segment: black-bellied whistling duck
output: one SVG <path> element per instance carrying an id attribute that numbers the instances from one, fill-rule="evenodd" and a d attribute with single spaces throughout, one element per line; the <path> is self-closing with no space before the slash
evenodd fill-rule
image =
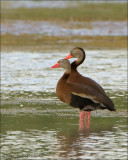
<path id="1" fill-rule="evenodd" d="M 76 58 L 78 59 L 74 61 L 71 65 L 71 72 L 70 77 L 69 77 L 67 82 L 72 83 L 78 83 L 87 85 L 87 86 L 92 88 L 94 92 L 97 92 L 97 94 L 101 94 L 104 98 L 105 96 L 105 99 L 109 99 L 107 100 L 110 101 L 112 106 L 114 106 L 112 101 L 110 99 L 106 94 L 103 88 L 95 81 L 90 78 L 82 76 L 77 70 L 77 67 L 81 64 L 82 64 L 85 59 L 86 55 L 85 56 L 85 51 L 81 48 L 79 47 L 77 47 L 73 49 L 69 52 L 71 53 L 64 59 Z M 86 117 L 90 118 L 90 112 L 80 112 L 81 116 L 82 118 L 82 116 L 86 118 Z"/>
<path id="2" fill-rule="evenodd" d="M 58 82 L 57 85 L 56 89 L 56 93 L 59 99 L 64 102 L 68 104 L 73 107 L 81 109 L 79 110 L 82 111 L 93 111 L 97 109 L 107 109 L 111 111 L 115 111 L 114 105 L 113 104 L 109 97 L 99 92 L 95 89 L 92 87 L 85 84 L 79 83 L 72 83 L 67 80 L 70 78 L 71 72 L 71 67 L 70 63 L 67 59 L 63 59 L 61 60 L 60 60 L 53 66 L 50 68 L 61 68 L 65 69 L 65 72 Z"/>

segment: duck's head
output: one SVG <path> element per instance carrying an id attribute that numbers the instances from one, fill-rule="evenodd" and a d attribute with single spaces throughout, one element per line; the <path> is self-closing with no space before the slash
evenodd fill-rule
<path id="1" fill-rule="evenodd" d="M 82 57 L 85 58 L 85 52 L 82 48 L 78 47 L 73 48 L 70 52 L 70 54 L 66 57 L 64 58 L 67 59 L 74 58 L 78 58 L 78 59 Z"/>
<path id="2" fill-rule="evenodd" d="M 52 68 L 57 68 L 70 69 L 71 67 L 69 60 L 65 59 L 60 59 L 62 60 L 59 60 L 56 64 L 51 67 Z"/>

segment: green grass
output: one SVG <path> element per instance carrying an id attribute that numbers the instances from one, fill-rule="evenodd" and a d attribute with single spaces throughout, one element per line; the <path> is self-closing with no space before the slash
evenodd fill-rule
<path id="1" fill-rule="evenodd" d="M 97 21 L 99 20 L 104 21 L 108 20 L 117 21 L 127 20 L 127 4 L 125 3 L 113 4 L 109 3 L 107 4 L 103 3 L 99 4 L 88 4 L 88 3 L 81 5 L 78 1 L 78 5 L 77 7 L 63 8 L 50 8 L 52 9 L 46 8 L 27 8 L 9 9 L 5 9 L 3 6 L 2 9 L 1 20 L 35 20 L 56 21 L 80 21 Z"/>
<path id="2" fill-rule="evenodd" d="M 5 35 L 1 35 L 1 49 L 6 51 L 8 50 L 33 51 L 41 51 L 42 53 L 42 50 L 49 51 L 62 51 L 64 48 L 69 49 L 75 46 L 80 46 L 87 49 L 122 49 L 127 48 L 127 37 L 125 36 L 102 36 L 74 36 L 68 37 L 54 36 L 36 35 L 33 34 L 16 36 L 15 35 L 7 34 Z M 75 43 L 71 40 L 77 40 L 79 41 Z M 86 44 L 85 42 L 86 40 Z"/>

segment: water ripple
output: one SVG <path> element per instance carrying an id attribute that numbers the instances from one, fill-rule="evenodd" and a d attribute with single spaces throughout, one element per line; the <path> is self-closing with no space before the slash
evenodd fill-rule
<path id="1" fill-rule="evenodd" d="M 46 131 L 36 130 L 18 131 L 7 131 L 5 135 L 2 135 L 1 140 L 1 146 L 2 157 L 4 157 L 9 158 L 10 156 L 14 158 L 18 158 L 37 159 L 41 158 L 42 159 L 52 158 L 52 160 L 54 156 L 55 159 L 60 158 L 65 158 L 70 159 L 76 157 L 79 159 L 91 159 L 97 157 L 97 159 L 114 159 L 125 159 L 127 156 L 127 142 L 125 137 L 127 137 L 127 133 L 123 131 L 122 130 L 118 131 L 120 128 L 119 124 L 115 132 L 111 131 L 103 131 L 99 134 L 100 133 L 91 133 L 90 137 L 85 137 L 85 135 L 80 135 L 82 134 L 75 135 L 75 140 L 74 138 L 69 140 L 67 136 L 61 136 L 57 131 L 51 130 Z"/>
<path id="2" fill-rule="evenodd" d="M 20 93 L 30 92 L 40 94 L 39 92 L 55 92 L 55 90 L 57 82 L 63 73 L 63 69 L 51 69 L 50 67 L 54 64 L 60 59 L 66 56 L 68 54 L 64 53 L 34 53 L 16 52 L 12 52 L 10 53 L 2 53 L 1 58 L 2 61 L 1 66 L 2 67 L 1 71 L 2 81 L 1 79 L 2 88 L 1 86 L 2 93 L 10 94 L 13 92 L 22 92 Z M 126 71 L 127 69 L 126 51 L 124 50 L 119 51 L 115 50 L 114 51 L 108 50 L 110 51 L 86 51 L 87 57 L 84 63 L 78 69 L 80 73 L 95 80 L 100 84 L 101 84 L 106 91 L 126 91 L 127 79 Z"/>

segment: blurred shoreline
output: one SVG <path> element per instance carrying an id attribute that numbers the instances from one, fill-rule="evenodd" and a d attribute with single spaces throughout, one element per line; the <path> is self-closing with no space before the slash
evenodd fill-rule
<path id="1" fill-rule="evenodd" d="M 91 49 L 89 50 L 97 49 L 101 50 L 108 49 L 127 49 L 127 8 L 126 3 L 94 3 L 87 3 L 79 1 L 69 2 L 71 1 L 56 1 L 50 4 L 50 1 L 28 1 L 17 1 L 17 4 L 13 1 L 2 1 L 1 4 L 2 8 L 1 13 L 1 51 L 34 51 L 43 52 L 41 51 L 50 52 L 63 51 L 65 48 L 70 50 L 72 48 L 76 46 L 80 46 L 86 49 Z"/>
<path id="2" fill-rule="evenodd" d="M 105 3 L 96 3 L 96 1 L 92 3 L 85 2 L 81 1 L 55 1 L 52 4 L 51 1 L 17 1 L 15 4 L 15 1 L 2 1 L 1 4 L 2 8 L 1 13 L 1 51 L 34 51 L 43 52 L 41 51 L 50 52 L 63 51 L 65 48 L 70 50 L 72 48 L 76 46 L 80 46 L 86 49 L 91 49 L 89 50 L 97 49 L 101 50 L 108 49 L 127 49 L 127 6 L 125 2 L 123 3 Z"/>

